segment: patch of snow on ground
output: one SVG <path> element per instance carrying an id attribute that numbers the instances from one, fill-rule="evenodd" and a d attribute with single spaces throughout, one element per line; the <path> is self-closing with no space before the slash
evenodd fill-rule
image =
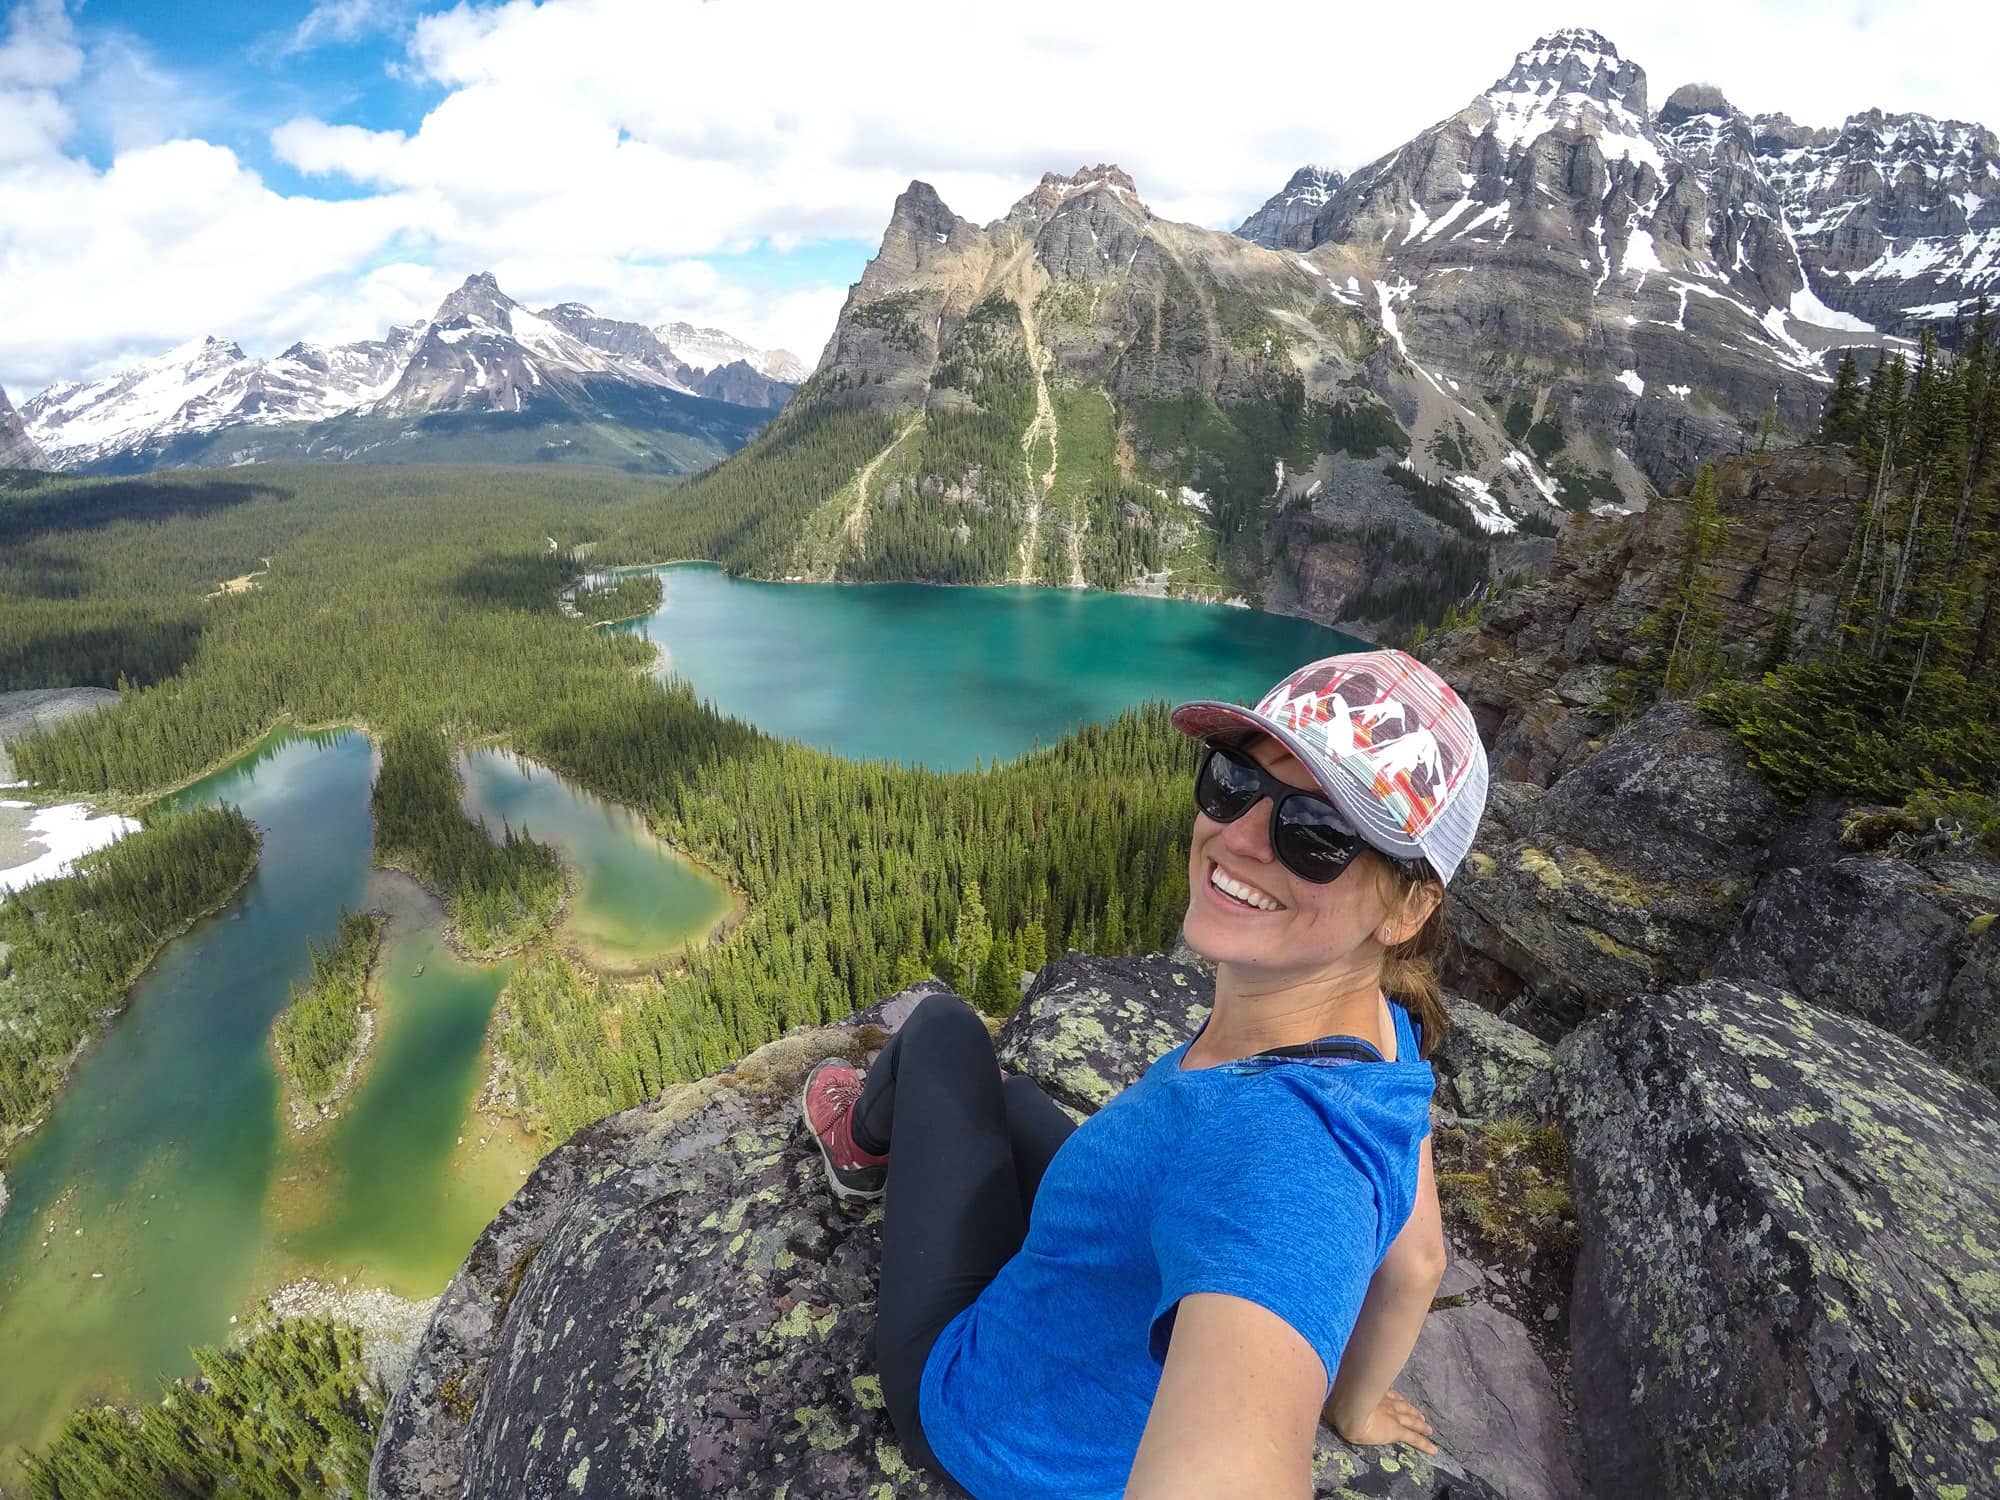
<path id="1" fill-rule="evenodd" d="M 1545 476 L 1525 453 L 1515 448 L 1502 459 L 1502 466 L 1515 471 L 1528 481 L 1547 500 L 1553 503 L 1556 498 L 1557 488 L 1553 481 Z"/>
<path id="2" fill-rule="evenodd" d="M 1643 396 L 1646 382 L 1635 370 L 1628 369 L 1621 372 L 1615 379 L 1635 397 Z"/>
<path id="3" fill-rule="evenodd" d="M 76 860 L 140 829 L 138 821 L 115 813 L 93 818 L 87 804 L 65 804 L 44 809 L 29 820 L 26 831 L 28 838 L 43 845 L 46 852 L 28 863 L 0 871 L 0 890 L 13 890 L 70 873 Z M 0 805 L 17 808 L 28 804 L 11 802 Z"/>
<path id="4" fill-rule="evenodd" d="M 1422 240 L 1429 241 L 1450 225 L 1476 202 L 1468 196 L 1457 201 L 1437 219 L 1429 224 L 1422 236 Z"/>
<path id="5" fill-rule="evenodd" d="M 1670 384 L 1666 389 L 1672 394 L 1685 402 L 1691 393 L 1691 386 Z"/>
<path id="6" fill-rule="evenodd" d="M 1210 508 L 1206 494 L 1183 484 L 1178 492 L 1182 505 L 1208 513 Z"/>
<path id="7" fill-rule="evenodd" d="M 1505 200 L 1488 208 L 1469 221 L 1451 237 L 1455 239 L 1460 238 L 1488 223 L 1498 221 L 1505 222 L 1509 216 L 1509 204 Z"/>
<path id="8" fill-rule="evenodd" d="M 1517 531 L 1517 524 L 1513 518 L 1507 515 L 1485 481 L 1474 475 L 1459 474 L 1450 476 L 1449 483 L 1460 492 L 1476 524 L 1487 534 L 1504 534 Z"/>
<path id="9" fill-rule="evenodd" d="M 1937 319 L 1957 316 L 1966 304 L 1957 300 L 1950 300 L 1907 307 L 1902 310 L 1906 316 L 1922 319 Z"/>

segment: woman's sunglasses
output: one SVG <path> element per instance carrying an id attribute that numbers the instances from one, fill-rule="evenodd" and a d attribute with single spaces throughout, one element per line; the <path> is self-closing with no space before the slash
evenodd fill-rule
<path id="1" fill-rule="evenodd" d="M 1210 742 L 1205 749 L 1196 781 L 1196 802 L 1201 811 L 1219 824 L 1236 821 L 1267 796 L 1272 804 L 1270 843 L 1275 856 L 1294 876 L 1321 885 L 1337 879 L 1365 844 L 1334 804 L 1317 791 L 1300 789 L 1275 777 L 1246 752 L 1224 744 Z"/>

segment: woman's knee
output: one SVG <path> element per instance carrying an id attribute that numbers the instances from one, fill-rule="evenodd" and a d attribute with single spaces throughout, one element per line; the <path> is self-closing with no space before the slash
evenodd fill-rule
<path id="1" fill-rule="evenodd" d="M 918 1003 L 903 1023 L 903 1048 L 957 1048 L 972 1045 L 984 1047 L 990 1054 L 991 1038 L 981 1017 L 964 999 L 950 992 L 933 992 Z"/>

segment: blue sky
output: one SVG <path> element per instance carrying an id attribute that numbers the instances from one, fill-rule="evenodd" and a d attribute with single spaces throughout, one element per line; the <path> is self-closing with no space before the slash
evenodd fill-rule
<path id="1" fill-rule="evenodd" d="M 1995 114 L 1989 71 L 1961 61 L 2000 54 L 2000 8 L 1946 0 L 1860 1 L 1835 10 L 1809 0 L 1690 0 L 1642 9 L 1581 0 L 1432 0 L 1420 7 L 1349 7 L 1312 0 L 1232 0 L 1226 24 L 1190 28 L 1149 0 L 1009 0 L 1008 5 L 943 7 L 925 0 L 280 0 L 0 0 L 0 384 L 18 397 L 62 378 L 97 376 L 210 332 L 267 355 L 298 339 L 352 340 L 425 315 L 469 273 L 488 270 L 531 307 L 568 299 L 649 324 L 682 317 L 814 360 L 905 185 L 920 177 L 975 223 L 998 217 L 1046 171 L 1116 161 L 1160 216 L 1224 229 L 1238 222 L 1305 161 L 1353 170 L 1463 107 L 1545 31 L 1592 24 L 1648 72 L 1655 104 L 1683 81 L 1717 83 L 1739 106 L 1827 124 L 1870 106 L 1971 118 Z"/>
<path id="2" fill-rule="evenodd" d="M 407 0 L 292 0 L 264 5 L 235 0 L 81 0 L 71 11 L 103 70 L 107 90 L 115 84 L 128 110 L 173 109 L 176 127 L 229 147 L 275 191 L 329 199 L 365 196 L 370 188 L 336 174 L 303 174 L 271 149 L 271 132 L 300 115 L 373 130 L 414 130 L 449 91 L 408 64 L 408 38 L 421 16 L 453 8 Z M 811 240 L 782 251 L 766 240 L 739 254 L 706 257 L 729 275 L 765 289 L 781 289 L 856 280 L 875 246 L 872 238 Z M 109 167 L 118 147 L 116 111 L 81 115 L 74 147 L 96 167 Z"/>

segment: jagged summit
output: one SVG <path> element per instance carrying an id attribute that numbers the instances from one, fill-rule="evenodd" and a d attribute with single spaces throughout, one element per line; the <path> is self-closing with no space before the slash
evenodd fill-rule
<path id="1" fill-rule="evenodd" d="M 520 306 L 501 290 L 494 274 L 489 271 L 468 276 L 461 286 L 445 297 L 432 321 L 439 325 L 448 325 L 461 320 L 476 320 L 488 322 L 503 328 L 507 327 L 509 312 Z"/>
<path id="2" fill-rule="evenodd" d="M 1282 189 L 1243 222 L 1236 231 L 1242 237 L 1269 248 L 1277 248 L 1285 243 L 1287 234 L 1300 225 L 1308 224 L 1345 180 L 1341 172 L 1308 163 L 1296 171 Z"/>
<path id="3" fill-rule="evenodd" d="M 1548 34 L 1517 56 L 1511 69 L 1466 108 L 1461 117 L 1476 133 L 1483 126 L 1491 130 L 1504 153 L 1530 144 L 1553 127 L 1580 127 L 1643 154 L 1651 150 L 1646 75 L 1638 65 L 1620 58 L 1615 47 L 1602 35 L 1586 28 L 1571 28 Z"/>
<path id="4" fill-rule="evenodd" d="M 1105 192 L 1121 201 L 1125 208 L 1142 216 L 1148 212 L 1140 198 L 1134 179 L 1115 164 L 1101 163 L 1093 167 L 1079 167 L 1072 175 L 1046 171 L 1036 186 L 1015 203 L 1001 222 L 1020 225 L 1039 224 L 1051 219 L 1066 204 L 1084 195 Z"/>

